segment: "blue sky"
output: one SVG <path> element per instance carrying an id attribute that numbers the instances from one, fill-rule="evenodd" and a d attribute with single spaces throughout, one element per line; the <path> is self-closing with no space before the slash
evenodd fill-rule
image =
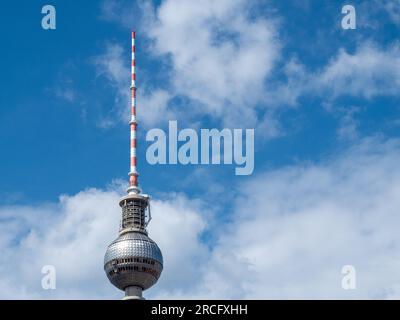
<path id="1" fill-rule="evenodd" d="M 3 45 L 0 54 L 0 146 L 1 154 L 0 205 L 4 221 L 13 220 L 13 211 L 57 216 L 58 208 L 68 216 L 86 212 L 81 208 L 75 212 L 67 204 L 95 190 L 108 205 L 109 198 L 116 197 L 129 169 L 129 102 L 130 30 L 137 30 L 137 71 L 139 126 L 139 181 L 142 189 L 156 198 L 156 207 L 171 211 L 178 224 L 182 221 L 193 227 L 194 237 L 184 234 L 178 239 L 189 237 L 200 256 L 188 255 L 193 264 L 206 257 L 214 257 L 226 242 L 234 226 L 241 221 L 240 207 L 249 200 L 248 208 L 270 197 L 278 207 L 285 201 L 285 188 L 280 186 L 281 180 L 288 183 L 305 182 L 286 197 L 315 204 L 319 201 L 348 202 L 332 191 L 350 188 L 356 200 L 362 191 L 354 186 L 372 167 L 383 174 L 372 181 L 382 181 L 399 170 L 392 163 L 398 158 L 400 66 L 399 51 L 400 1 L 255 1 L 251 6 L 243 1 L 221 1 L 217 4 L 207 3 L 202 7 L 185 1 L 171 0 L 151 2 L 119 1 L 51 1 L 57 12 L 57 30 L 42 30 L 41 23 L 43 1 L 2 2 L 0 23 Z M 251 176 L 234 176 L 234 165 L 149 165 L 144 157 L 148 142 L 144 141 L 145 133 L 152 128 L 167 128 L 169 120 L 178 120 L 178 128 L 255 128 L 255 170 Z M 166 278 L 153 296 L 197 297 L 208 292 L 206 286 L 191 279 L 188 272 L 188 292 L 184 288 L 187 284 L 183 279 L 175 289 Z M 43 227 L 26 222 L 14 240 L 20 244 L 34 230 L 44 247 L 48 240 Z M 357 30 L 343 30 L 341 9 L 344 4 L 354 4 L 357 15 Z M 371 280 L 358 297 L 376 297 L 397 290 Z M 237 297 L 264 297 L 259 288 L 247 291 L 245 284 Z M 263 218 L 271 216 L 268 202 L 253 209 Z M 26 296 L 43 297 L 33 284 L 23 291 Z M 194 212 L 186 221 L 173 206 Z M 160 227 L 155 227 L 155 237 L 168 246 Z M 75 287 L 68 287 L 59 297 L 74 297 Z M 322 184 L 320 194 L 306 193 L 318 182 Z M 244 254 L 246 263 L 257 267 L 258 260 Z M 280 297 L 296 297 L 295 293 L 282 289 Z M 389 198 L 383 185 L 378 191 L 370 192 Z M 272 239 L 260 239 L 269 249 L 274 247 Z M 314 169 L 327 173 L 310 180 Z M 204 275 L 204 282 L 215 280 L 211 275 Z M 3 247 L 12 250 L 13 245 L 5 241 Z M 354 161 L 367 171 L 353 168 Z M 299 288 L 306 290 L 307 285 L 299 280 Z M 331 214 L 336 219 L 346 209 Z M 281 192 L 274 195 L 273 182 Z M 385 202 L 382 198 L 375 203 L 376 208 Z M 281 281 L 291 278 L 283 271 Z M 248 188 L 266 190 L 264 195 L 257 196 L 261 191 Z M 100 286 L 101 277 L 92 280 Z M 284 226 L 281 234 L 291 233 Z M 391 232 L 382 225 L 382 233 Z M 226 290 L 219 297 L 229 297 Z M 340 181 L 334 178 L 336 169 Z M 317 224 L 311 230 L 323 228 Z M 315 293 L 325 295 L 324 289 Z M 370 206 L 364 203 L 358 209 Z"/>
<path id="2" fill-rule="evenodd" d="M 127 126 L 121 121 L 106 130 L 98 127 L 103 117 L 113 117 L 114 90 L 103 76 L 97 74 L 92 60 L 103 52 L 108 43 L 118 43 L 124 50 L 124 65 L 129 67 L 129 29 L 102 18 L 101 3 L 92 0 L 78 7 L 73 2 L 59 1 L 54 2 L 57 12 L 57 30 L 45 31 L 40 28 L 42 2 L 30 0 L 20 11 L 21 2 L 2 4 L 4 12 L 18 12 L 17 19 L 12 15 L 5 15 L 1 21 L 4 41 L 7 49 L 1 51 L 2 73 L 1 124 L 2 162 L 0 191 L 7 196 L 1 198 L 3 203 L 53 201 L 62 193 L 75 193 L 86 187 L 102 187 L 114 178 L 126 178 L 128 152 L 127 141 Z M 372 21 L 379 25 L 374 29 L 361 26 L 355 31 L 341 29 L 341 1 L 320 5 L 313 1 L 305 2 L 288 1 L 284 3 L 260 2 L 261 10 L 254 15 L 273 17 L 281 27 L 278 31 L 284 45 L 277 68 L 267 80 L 272 82 L 282 80 L 280 66 L 295 56 L 310 71 L 321 69 L 342 47 L 351 53 L 361 41 L 368 39 L 384 47 L 396 40 L 398 26 L 388 22 L 388 12 L 379 10 Z M 302 161 L 316 161 L 344 146 L 346 142 L 338 140 L 336 133 L 342 117 L 335 112 L 328 112 L 321 107 L 326 99 L 310 94 L 304 96 L 295 108 L 281 107 L 276 116 L 281 130 L 278 137 L 265 141 L 262 130 L 256 132 L 257 153 L 255 175 L 260 168 L 274 168 Z M 333 108 L 338 108 L 342 105 L 359 105 L 362 109 L 354 115 L 360 134 L 367 135 L 380 133 L 397 136 L 400 127 L 388 124 L 398 113 L 397 99 L 392 97 L 380 97 L 368 100 L 344 96 L 335 101 Z M 140 165 L 141 183 L 144 189 L 155 192 L 170 188 L 191 193 L 190 189 L 180 187 L 173 182 L 194 171 L 197 167 L 169 166 L 148 166 L 142 157 Z M 138 86 L 143 78 L 154 87 L 164 87 L 163 59 L 148 58 L 145 51 L 146 39 L 141 40 L 146 30 L 139 29 L 140 13 L 132 14 L 132 28 L 138 29 Z M 231 184 L 247 178 L 232 176 L 232 169 L 209 165 L 205 170 L 211 175 L 221 175 Z M 224 128 L 221 119 L 208 119 L 204 116 L 196 119 L 203 128 Z M 167 121 L 176 119 L 177 115 L 172 113 L 155 127 L 165 128 Z M 60 97 L 62 90 L 73 93 L 73 101 Z M 367 16 L 373 11 L 363 2 L 359 3 Z M 146 144 L 142 141 L 139 152 L 143 157 Z M 133 12 L 136 7 L 128 2 L 124 6 L 135 7 L 127 12 Z M 146 108 L 139 99 L 139 107 L 145 112 Z M 155 181 L 148 178 L 154 175 L 160 177 Z M 127 107 L 124 101 L 120 108 Z M 191 102 L 183 101 L 189 107 Z"/>

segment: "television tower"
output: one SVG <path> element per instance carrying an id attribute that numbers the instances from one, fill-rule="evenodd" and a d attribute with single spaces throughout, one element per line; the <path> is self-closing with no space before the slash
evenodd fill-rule
<path id="1" fill-rule="evenodd" d="M 138 184 L 138 179 L 136 149 L 137 144 L 136 135 L 137 124 L 136 117 L 136 95 L 135 52 L 135 32 L 132 32 L 132 60 L 131 71 L 132 75 L 131 82 L 131 109 L 130 132 L 130 159 L 129 186 L 127 190 L 127 194 L 120 199 L 119 204 L 122 209 L 122 220 L 118 238 L 111 243 L 108 247 L 104 259 L 104 269 L 110 282 L 119 289 L 125 291 L 125 295 L 124 299 L 143 299 L 142 295 L 142 291 L 148 289 L 156 283 L 163 269 L 163 258 L 160 250 L 156 243 L 148 237 L 146 227 L 151 219 L 150 202 L 150 196 L 141 193 Z"/>

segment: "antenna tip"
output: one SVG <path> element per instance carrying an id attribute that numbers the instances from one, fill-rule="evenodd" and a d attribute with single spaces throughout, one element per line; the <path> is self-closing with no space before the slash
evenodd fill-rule
<path id="1" fill-rule="evenodd" d="M 135 31 L 132 31 L 132 38 L 135 38 Z"/>

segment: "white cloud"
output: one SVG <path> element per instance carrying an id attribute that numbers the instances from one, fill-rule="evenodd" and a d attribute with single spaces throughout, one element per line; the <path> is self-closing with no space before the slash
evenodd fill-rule
<path id="1" fill-rule="evenodd" d="M 158 200 L 152 202 L 152 211 L 156 211 L 154 219 L 149 226 L 149 234 L 158 244 L 162 250 L 164 259 L 164 270 L 157 287 L 153 289 L 149 297 L 150 298 L 159 292 L 163 292 L 167 295 L 174 292 L 178 292 L 182 290 L 193 290 L 200 279 L 194 275 L 200 271 L 202 266 L 209 256 L 208 247 L 201 242 L 199 237 L 205 230 L 207 226 L 207 217 L 210 213 L 207 214 L 203 212 L 203 205 L 198 201 L 194 200 L 188 201 L 188 199 L 181 195 L 173 195 L 169 201 L 162 201 Z"/>
<path id="2" fill-rule="evenodd" d="M 113 192 L 105 192 L 93 189 L 89 189 L 71 197 L 67 196 L 60 196 L 60 202 L 56 204 L 33 207 L 10 206 L 0 210 L 0 216 L 7 221 L 5 231 L 8 241 L 1 241 L 2 260 L 1 283 L 8 283 L 14 289 L 10 291 L 0 284 L 0 295 L 3 299 L 34 298 L 97 298 L 105 294 L 107 286 L 96 280 L 102 272 L 101 268 L 102 258 L 101 251 L 107 243 L 113 237 L 112 230 L 118 228 L 118 222 L 116 206 L 117 193 Z M 47 291 L 41 289 L 41 268 L 45 265 L 55 265 L 57 274 L 57 289 Z M 109 290 L 111 297 L 113 292 Z"/>
<path id="3" fill-rule="evenodd" d="M 354 53 L 350 53 L 341 47 L 336 56 L 332 57 L 328 63 L 319 70 L 315 71 L 307 70 L 305 66 L 296 59 L 292 59 L 285 65 L 284 72 L 287 78 L 286 82 L 278 86 L 269 95 L 268 102 L 280 105 L 284 104 L 292 106 L 297 105 L 299 97 L 310 95 L 318 97 L 322 97 L 327 101 L 331 102 L 340 97 L 347 96 L 365 99 L 371 99 L 380 96 L 398 96 L 400 88 L 400 48 L 397 42 L 386 48 L 381 48 L 376 44 L 369 42 L 364 42 L 359 45 Z"/>
<path id="4" fill-rule="evenodd" d="M 63 99 L 70 103 L 74 102 L 76 99 L 76 94 L 73 88 L 66 88 L 56 87 L 55 90 L 55 95 L 59 98 Z"/>
<path id="5" fill-rule="evenodd" d="M 108 43 L 105 47 L 106 49 L 104 53 L 93 58 L 92 61 L 95 66 L 99 77 L 105 77 L 111 86 L 115 91 L 115 99 L 109 115 L 99 121 L 98 126 L 102 128 L 108 128 L 113 126 L 119 121 L 128 122 L 130 115 L 130 78 L 129 61 L 126 61 L 123 48 L 119 44 L 113 43 Z M 146 127 L 152 126 L 165 119 L 169 114 L 167 107 L 170 94 L 166 91 L 162 89 L 150 90 L 144 85 L 138 92 L 138 115 L 142 124 Z"/>
<path id="6" fill-rule="evenodd" d="M 366 140 L 337 157 L 320 165 L 300 165 L 260 175 L 248 184 L 240 187 L 245 191 L 237 200 L 232 224 L 223 231 L 209 261 L 202 288 L 196 292 L 197 296 L 212 298 L 361 298 L 399 298 L 400 275 L 399 271 L 400 259 L 398 225 L 400 221 L 398 210 L 400 203 L 400 172 L 398 165 L 400 158 L 400 141 Z M 357 271 L 357 289 L 349 292 L 341 288 L 341 267 L 347 264 L 354 265 Z"/>
<path id="7" fill-rule="evenodd" d="M 357 114 L 360 110 L 360 108 L 354 107 L 350 107 L 346 108 L 343 108 L 343 116 L 341 116 L 339 122 L 339 126 L 337 130 L 337 135 L 340 139 L 349 140 L 354 140 L 358 138 L 359 134 L 358 129 L 359 123 L 360 122 L 355 119 L 355 114 Z"/>
<path id="8" fill-rule="evenodd" d="M 298 165 L 264 173 L 239 186 L 235 196 L 228 222 L 215 228 L 215 213 L 201 200 L 188 199 L 184 196 L 171 194 L 162 200 L 153 200 L 153 220 L 150 225 L 150 235 L 161 247 L 165 260 L 165 269 L 159 283 L 144 294 L 149 298 L 395 298 L 400 296 L 400 259 L 398 226 L 400 222 L 398 211 L 400 204 L 400 140 L 364 139 L 353 147 L 319 164 Z M 62 196 L 59 203 L 33 207 L 10 206 L 0 208 L 0 247 L 2 253 L 0 267 L 0 297 L 7 298 L 119 298 L 122 294 L 109 284 L 102 269 L 102 258 L 107 245 L 117 234 L 120 211 L 117 204 L 121 192 L 118 187 L 105 190 L 89 189 L 72 196 Z M 41 275 L 40 270 L 44 264 L 55 264 L 58 274 L 57 291 L 45 291 L 40 288 Z M 354 265 L 357 271 L 357 289 L 349 292 L 341 289 L 341 267 L 347 264 Z M 204 238 L 206 230 L 212 237 Z"/>
<path id="9" fill-rule="evenodd" d="M 300 165 L 262 174 L 245 185 L 241 185 L 241 190 L 245 190 L 236 200 L 231 224 L 220 228 L 218 240 L 202 270 L 202 280 L 195 289 L 176 294 L 169 292 L 155 295 L 160 298 L 257 298 L 298 298 L 302 299 L 319 298 L 399 298 L 400 277 L 399 268 L 400 263 L 399 238 L 397 226 L 400 222 L 398 211 L 400 203 L 400 172 L 397 165 L 400 159 L 400 140 L 384 141 L 368 139 L 331 160 L 318 165 Z M 357 289 L 348 291 L 341 288 L 342 275 L 341 268 L 348 264 L 354 265 L 357 272 Z"/>
<path id="10" fill-rule="evenodd" d="M 245 0 L 209 1 L 198 3 L 176 0 L 166 0 L 156 9 L 148 4 L 139 6 L 142 11 L 140 33 L 150 40 L 151 46 L 142 45 L 153 58 L 168 62 L 169 71 L 165 73 L 164 89 L 152 86 L 152 90 L 139 88 L 139 96 L 143 92 L 139 99 L 143 103 L 147 116 L 143 112 L 143 120 L 148 124 L 155 124 L 171 116 L 169 104 L 173 98 L 183 96 L 189 99 L 187 106 L 183 106 L 184 110 L 177 110 L 189 118 L 198 115 L 209 115 L 228 124 L 254 125 L 258 122 L 256 106 L 265 96 L 265 81 L 271 73 L 280 48 L 276 33 L 275 21 L 270 19 L 250 17 L 252 8 Z M 116 12 L 121 12 L 123 22 L 127 19 L 121 4 L 114 1 L 106 1 L 101 15 L 111 21 L 115 21 Z M 125 82 L 118 91 L 126 91 L 128 86 Z M 111 76 L 111 82 L 116 80 Z M 126 27 L 126 23 L 121 24 Z"/>
<path id="11" fill-rule="evenodd" d="M 160 123 L 167 123 L 168 120 L 172 119 L 176 119 L 179 117 L 173 113 L 168 108 L 169 100 L 171 99 L 171 95 L 168 91 L 161 89 L 149 90 L 143 87 L 138 94 L 138 101 L 139 105 L 138 110 L 138 115 L 139 119 L 143 122 L 146 127 L 152 127 L 157 125 Z"/>
<path id="12" fill-rule="evenodd" d="M 58 73 L 57 78 L 53 86 L 45 89 L 48 92 L 53 94 L 54 96 L 71 104 L 75 104 L 78 102 L 82 104 L 81 98 L 78 91 L 76 89 L 76 85 L 74 82 L 72 75 L 76 70 L 76 66 L 73 62 L 69 61 L 62 64 Z"/>
<path id="13" fill-rule="evenodd" d="M 357 141 L 360 137 L 359 127 L 360 123 L 359 119 L 357 119 L 357 115 L 364 109 L 358 106 L 350 105 L 344 107 L 339 105 L 328 103 L 324 103 L 323 106 L 326 111 L 332 114 L 338 119 L 338 126 L 336 132 L 336 137 L 342 141 Z"/>
<path id="14" fill-rule="evenodd" d="M 323 91 L 326 90 L 334 97 L 342 95 L 347 95 L 361 97 L 368 99 L 381 95 L 398 95 L 400 84 L 400 48 L 398 44 L 395 44 L 385 50 L 377 47 L 376 45 L 369 43 L 363 43 L 354 54 L 350 54 L 344 50 L 340 50 L 338 54 L 316 77 L 315 82 Z"/>
<path id="15" fill-rule="evenodd" d="M 109 43 L 105 45 L 105 52 L 102 54 L 93 58 L 91 62 L 95 65 L 98 76 L 106 78 L 111 86 L 115 91 L 115 99 L 114 104 L 110 110 L 113 116 L 109 116 L 101 120 L 98 125 L 103 128 L 107 128 L 113 126 L 116 121 L 128 121 L 130 108 L 129 99 L 130 99 L 129 82 L 130 77 L 126 62 L 124 62 L 124 50 L 120 45 L 113 43 Z"/>
<path id="16" fill-rule="evenodd" d="M 21 206 L 0 207 L 1 230 L 0 247 L 2 254 L 0 266 L 0 298 L 5 299 L 45 298 L 54 299 L 79 299 L 120 298 L 124 294 L 113 287 L 108 281 L 102 267 L 104 254 L 108 244 L 117 237 L 119 220 L 121 215 L 118 201 L 120 194 L 115 187 L 111 190 L 88 189 L 72 196 L 61 196 L 59 203 L 35 207 Z M 161 288 L 173 290 L 175 283 L 183 287 L 190 287 L 192 282 L 191 273 L 197 260 L 204 256 L 208 250 L 196 239 L 206 226 L 205 222 L 197 211 L 199 207 L 196 201 L 192 202 L 180 195 L 171 195 L 168 199 L 155 201 L 152 204 L 154 219 L 150 225 L 150 234 L 163 250 L 166 265 Z M 45 265 L 55 265 L 57 278 L 57 290 L 42 290 L 41 285 L 41 268 Z M 173 271 L 180 269 L 178 275 Z"/>
<path id="17" fill-rule="evenodd" d="M 155 54 L 168 55 L 172 64 L 171 78 L 175 92 L 202 103 L 204 108 L 203 112 L 217 117 L 240 123 L 256 123 L 255 104 L 260 101 L 264 95 L 264 82 L 270 74 L 279 52 L 279 44 L 276 34 L 276 27 L 271 19 L 260 18 L 254 19 L 249 17 L 251 8 L 246 1 L 210 1 L 195 3 L 179 0 L 169 0 L 162 3 L 157 12 L 157 20 L 149 27 L 148 35 L 154 42 Z"/>
<path id="18" fill-rule="evenodd" d="M 398 96 L 400 84 L 400 52 L 398 42 L 385 47 L 366 41 L 360 43 L 354 53 L 342 48 L 321 69 L 309 70 L 297 59 L 291 59 L 282 67 L 286 79 L 278 84 L 274 71 L 280 58 L 282 44 L 278 36 L 279 18 L 270 16 L 256 17 L 249 3 L 241 0 L 229 1 L 207 1 L 193 4 L 182 0 L 165 0 L 156 8 L 147 2 L 131 5 L 112 0 L 103 3 L 102 16 L 127 28 L 137 24 L 144 51 L 159 63 L 163 62 L 164 81 L 162 87 L 141 85 L 139 92 L 139 115 L 145 126 L 150 127 L 166 123 L 166 119 L 178 119 L 192 123 L 198 121 L 204 115 L 209 116 L 227 126 L 255 127 L 261 130 L 267 128 L 265 135 L 269 138 L 281 135 L 283 130 L 277 119 L 276 106 L 297 106 L 300 97 L 308 96 L 319 97 L 332 102 L 344 95 L 368 100 L 380 96 Z M 127 112 L 129 103 L 128 80 L 118 83 L 117 96 L 127 98 L 125 103 L 118 102 L 118 106 Z M 396 16 L 392 3 L 388 1 L 381 5 Z M 174 98 L 183 96 L 190 99 L 177 104 Z M 126 67 L 124 73 L 128 74 L 128 63 L 123 63 Z"/>

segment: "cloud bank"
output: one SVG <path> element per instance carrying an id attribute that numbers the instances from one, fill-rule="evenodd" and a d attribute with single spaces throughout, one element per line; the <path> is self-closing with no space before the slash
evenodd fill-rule
<path id="1" fill-rule="evenodd" d="M 257 105 L 265 98 L 265 82 L 270 75 L 279 55 L 280 45 L 277 38 L 276 21 L 255 15 L 255 11 L 245 0 L 209 1 L 199 3 L 191 3 L 180 0 L 169 0 L 163 2 L 156 8 L 147 3 L 139 6 L 142 13 L 140 21 L 141 26 L 139 34 L 144 48 L 149 56 L 161 63 L 163 69 L 163 86 L 154 88 L 142 82 L 141 88 L 138 92 L 139 104 L 146 106 L 146 113 L 139 114 L 145 125 L 155 125 L 166 119 L 175 119 L 179 113 L 184 114 L 184 120 L 191 121 L 197 116 L 210 116 L 226 125 L 255 125 L 257 121 Z M 128 74 L 128 63 L 123 73 L 118 70 L 119 64 L 110 67 L 107 53 L 99 57 L 101 62 L 97 64 L 98 69 L 109 78 L 112 85 L 117 87 L 117 97 L 129 87 L 127 76 L 125 82 L 121 82 L 113 75 Z M 102 8 L 102 17 L 108 21 L 116 21 L 126 27 L 128 18 L 117 1 L 106 1 Z M 119 11 L 122 19 L 115 19 Z M 185 99 L 183 104 L 178 102 L 181 98 Z M 177 111 L 172 114 L 171 109 Z M 113 56 L 118 59 L 122 57 Z"/>
<path id="2" fill-rule="evenodd" d="M 390 96 L 399 97 L 400 87 L 400 48 L 398 43 L 394 43 L 385 48 L 378 45 L 372 42 L 361 42 L 352 54 L 343 48 L 339 49 L 338 53 L 329 60 L 327 64 L 318 70 L 309 70 L 297 59 L 292 59 L 288 61 L 284 68 L 284 72 L 286 77 L 286 82 L 278 85 L 274 91 L 270 93 L 268 99 L 271 104 L 296 106 L 300 97 L 305 96 L 323 97 L 326 101 L 332 102 L 341 97 L 352 97 L 367 100 L 382 96 Z"/>
<path id="3" fill-rule="evenodd" d="M 255 127 L 264 132 L 267 137 L 279 136 L 282 129 L 278 118 L 280 107 L 298 106 L 301 97 L 315 97 L 333 102 L 342 97 L 354 97 L 365 101 L 384 96 L 397 97 L 400 85 L 399 46 L 397 42 L 383 46 L 362 37 L 353 53 L 345 48 L 332 48 L 332 56 L 324 65 L 310 69 L 291 53 L 284 53 L 284 43 L 279 34 L 281 23 L 277 14 L 273 16 L 266 11 L 258 15 L 249 3 L 241 0 L 227 1 L 208 1 L 196 4 L 181 0 L 166 0 L 156 7 L 148 2 L 138 2 L 133 5 L 114 0 L 104 1 L 101 16 L 107 21 L 117 23 L 128 30 L 137 24 L 143 51 L 160 66 L 159 70 L 163 75 L 161 83 L 157 80 L 155 85 L 142 81 L 138 92 L 139 116 L 145 127 L 164 125 L 170 119 L 183 121 L 195 125 L 204 117 L 228 127 Z M 116 115 L 126 121 L 130 95 L 126 90 L 129 85 L 129 63 L 123 63 L 123 56 L 114 52 L 111 59 L 109 47 L 98 61 L 105 61 L 97 64 L 98 71 L 106 76 L 116 89 Z M 389 1 L 383 6 L 394 14 Z M 117 44 L 113 44 L 118 47 L 117 53 L 124 50 Z M 150 78 L 154 79 L 158 76 L 153 73 Z M 282 61 L 284 54 L 288 61 Z M 283 72 L 283 78 L 276 75 Z M 147 78 L 142 72 L 142 80 Z"/>
<path id="4" fill-rule="evenodd" d="M 162 248 L 165 260 L 165 268 L 159 283 L 145 295 L 149 298 L 285 298 L 400 298 L 400 258 L 398 226 L 400 222 L 398 211 L 400 204 L 400 141 L 369 138 L 319 164 L 297 165 L 278 170 L 264 172 L 236 190 L 236 199 L 228 224 L 215 227 L 215 213 L 200 199 L 191 199 L 178 193 L 152 202 L 154 218 L 150 226 L 150 235 Z M 58 203 L 34 207 L 10 206 L 0 208 L 1 231 L 0 298 L 83 298 L 118 298 L 122 294 L 109 284 L 102 269 L 102 260 L 106 246 L 117 234 L 120 211 L 117 204 L 121 189 L 112 188 L 107 190 L 88 189 L 72 196 L 61 196 Z M 41 290 L 41 266 L 52 263 L 57 268 L 57 290 Z M 353 265 L 357 272 L 357 290 L 343 290 L 341 286 L 343 265 Z M 213 237 L 206 238 L 205 232 L 211 233 Z"/>

